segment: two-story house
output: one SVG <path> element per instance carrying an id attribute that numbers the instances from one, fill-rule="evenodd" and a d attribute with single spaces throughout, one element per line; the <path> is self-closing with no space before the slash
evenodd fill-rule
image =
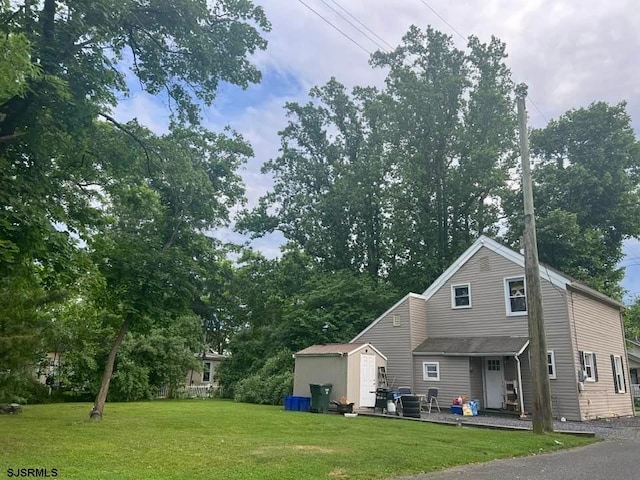
<path id="1" fill-rule="evenodd" d="M 483 235 L 422 294 L 409 293 L 354 338 L 352 342 L 369 342 L 387 358 L 387 376 L 394 386 L 409 386 L 417 393 L 426 393 L 428 388 L 438 388 L 441 404 L 462 395 L 479 400 L 483 409 L 511 409 L 525 414 L 532 411 L 527 308 L 523 255 Z M 541 277 L 549 375 L 554 416 L 577 420 L 634 415 L 621 312 L 622 304 L 554 270 L 541 266 Z"/>

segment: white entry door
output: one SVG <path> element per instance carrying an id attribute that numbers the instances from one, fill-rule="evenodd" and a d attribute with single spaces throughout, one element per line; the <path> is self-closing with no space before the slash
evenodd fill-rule
<path id="1" fill-rule="evenodd" d="M 485 360 L 485 384 L 486 408 L 502 408 L 503 404 L 503 385 L 504 381 L 503 362 L 501 357 L 487 357 Z"/>
<path id="2" fill-rule="evenodd" d="M 377 385 L 375 356 L 363 354 L 360 357 L 360 390 L 359 407 L 375 407 L 376 394 L 375 393 Z"/>

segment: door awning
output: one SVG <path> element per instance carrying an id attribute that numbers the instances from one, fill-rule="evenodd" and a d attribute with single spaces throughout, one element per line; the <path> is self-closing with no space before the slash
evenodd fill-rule
<path id="1" fill-rule="evenodd" d="M 490 336 L 486 337 L 440 337 L 428 338 L 417 347 L 413 352 L 414 355 L 468 356 L 513 356 L 520 355 L 525 350 L 529 343 L 529 339 L 525 337 L 497 336 Z"/>

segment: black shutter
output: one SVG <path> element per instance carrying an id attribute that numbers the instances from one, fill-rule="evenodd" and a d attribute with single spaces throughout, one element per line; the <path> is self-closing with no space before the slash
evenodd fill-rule
<path id="1" fill-rule="evenodd" d="M 615 362 L 615 358 L 613 354 L 610 355 L 611 360 L 612 370 L 614 382 L 615 393 L 619 393 L 619 389 L 618 387 L 616 371 Z"/>
<path id="2" fill-rule="evenodd" d="M 594 353 L 592 353 L 593 364 L 594 376 L 596 383 L 598 380 L 598 370 L 597 365 L 596 354 Z"/>
<path id="3" fill-rule="evenodd" d="M 622 372 L 621 371 L 623 379 L 624 391 L 627 392 L 626 377 L 626 372 L 624 366 L 623 356 L 620 356 Z"/>
<path id="4" fill-rule="evenodd" d="M 585 370 L 584 353 L 583 351 L 579 351 L 579 358 L 581 369 L 582 370 L 584 371 Z"/>

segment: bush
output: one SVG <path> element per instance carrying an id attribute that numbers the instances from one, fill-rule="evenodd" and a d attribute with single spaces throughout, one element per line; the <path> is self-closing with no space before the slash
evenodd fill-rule
<path id="1" fill-rule="evenodd" d="M 287 350 L 283 350 L 273 357 L 267 360 L 264 366 L 254 374 L 239 382 L 235 387 L 234 400 L 240 402 L 277 405 L 282 403 L 283 398 L 291 393 L 293 389 L 293 361 L 291 352 Z"/>

